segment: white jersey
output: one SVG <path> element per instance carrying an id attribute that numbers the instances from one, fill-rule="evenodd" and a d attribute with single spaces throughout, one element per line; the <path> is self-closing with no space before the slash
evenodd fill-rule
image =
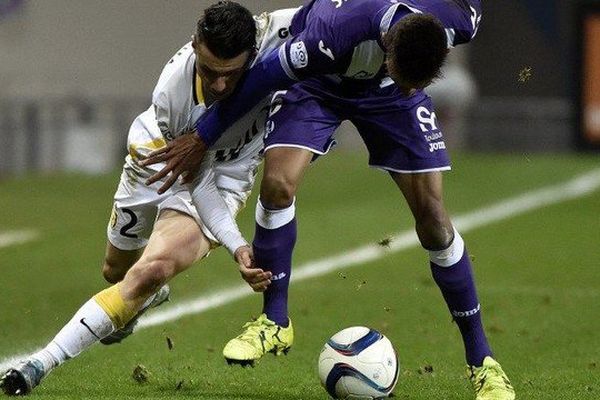
<path id="1" fill-rule="evenodd" d="M 191 43 L 188 43 L 178 51 L 164 68 L 153 93 L 153 103 L 155 107 L 159 127 L 164 137 L 169 140 L 194 129 L 194 124 L 206 110 L 205 100 L 196 94 L 200 92 L 196 86 L 199 82 L 196 78 L 195 69 L 195 62 L 196 58 Z M 289 35 L 289 26 L 297 9 L 286 9 L 269 13 L 265 13 L 255 18 L 258 32 L 257 44 L 258 52 L 252 66 L 264 56 L 280 46 Z M 240 127 L 249 127 L 257 112 L 267 104 L 265 99 L 262 106 L 249 112 L 245 117 L 241 119 L 230 129 L 213 145 L 212 149 L 230 149 L 240 142 Z"/>
<path id="2" fill-rule="evenodd" d="M 253 185 L 256 171 L 261 159 L 259 154 L 263 146 L 263 136 L 270 98 L 265 98 L 252 110 L 230 127 L 219 140 L 209 149 L 198 178 L 190 190 L 203 227 L 208 228 L 207 236 L 220 242 L 232 252 L 245 242 L 232 218 L 244 204 Z M 154 199 L 148 199 L 149 192 L 143 183 L 149 176 L 163 168 L 164 163 L 142 168 L 135 161 L 145 158 L 152 151 L 165 146 L 167 141 L 194 129 L 194 124 L 207 109 L 202 97 L 201 82 L 195 71 L 195 54 L 190 42 L 181 48 L 165 66 L 153 92 L 151 108 L 137 118 L 128 136 L 128 152 L 121 185 L 115 197 L 115 211 L 119 208 L 118 200 L 125 204 L 144 202 L 140 199 L 133 201 L 137 193 L 146 198 L 146 203 L 157 203 L 158 193 Z M 255 62 L 282 44 L 289 35 L 289 25 L 297 9 L 287 9 L 263 14 L 255 18 L 258 30 L 257 44 L 258 50 Z M 181 195 L 189 189 L 177 183 L 167 193 Z M 227 197 L 228 193 L 234 194 L 236 202 Z M 217 192 L 217 188 L 220 196 L 206 197 Z M 109 239 L 114 239 L 109 227 Z M 151 188 L 155 189 L 162 184 L 158 183 Z M 228 214 L 229 220 L 224 216 L 223 211 Z M 146 243 L 142 241 L 135 246 Z M 125 196 L 128 201 L 122 201 Z"/>

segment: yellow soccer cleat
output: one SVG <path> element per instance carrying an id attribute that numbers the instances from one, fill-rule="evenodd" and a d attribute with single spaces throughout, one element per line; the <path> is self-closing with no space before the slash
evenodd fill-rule
<path id="1" fill-rule="evenodd" d="M 467 374 L 475 390 L 476 396 L 476 400 L 515 400 L 515 392 L 507 376 L 498 362 L 489 356 L 485 358 L 481 367 L 468 366 Z"/>
<path id="2" fill-rule="evenodd" d="M 254 363 L 267 353 L 272 353 L 276 355 L 287 354 L 293 343 L 294 334 L 292 324 L 290 319 L 288 327 L 282 327 L 267 318 L 266 314 L 262 314 L 257 319 L 247 323 L 243 327 L 243 332 L 238 336 L 227 343 L 223 350 L 223 354 L 228 364 L 239 364 L 245 367 L 248 365 L 254 366 Z"/>

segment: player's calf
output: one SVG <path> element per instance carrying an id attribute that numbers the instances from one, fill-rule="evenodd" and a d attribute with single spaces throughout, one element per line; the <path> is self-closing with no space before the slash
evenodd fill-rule
<path id="1" fill-rule="evenodd" d="M 122 250 L 117 248 L 109 242 L 107 244 L 105 259 L 102 268 L 102 274 L 105 280 L 111 284 L 115 284 L 123 280 L 126 274 L 139 258 L 140 254 L 140 250 Z"/>

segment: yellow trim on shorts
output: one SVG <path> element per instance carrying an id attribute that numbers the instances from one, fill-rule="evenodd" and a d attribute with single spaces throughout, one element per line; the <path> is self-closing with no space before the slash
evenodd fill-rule
<path id="1" fill-rule="evenodd" d="M 149 142 L 141 144 L 131 144 L 129 147 L 129 154 L 135 161 L 146 156 L 142 154 L 137 149 L 142 149 L 152 151 L 157 150 L 166 146 L 166 141 L 162 138 L 158 138 Z"/>

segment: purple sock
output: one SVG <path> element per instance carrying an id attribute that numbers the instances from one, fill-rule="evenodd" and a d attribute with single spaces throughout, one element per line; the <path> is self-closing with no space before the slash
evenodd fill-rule
<path id="1" fill-rule="evenodd" d="M 288 290 L 291 272 L 292 255 L 296 239 L 297 231 L 296 220 L 294 217 L 290 222 L 280 227 L 273 229 L 267 229 L 261 226 L 257 222 L 253 244 L 254 254 L 257 264 L 261 268 L 272 272 L 271 284 L 263 295 L 263 311 L 269 319 L 273 321 L 278 325 L 285 327 L 289 326 L 287 305 L 288 299 Z"/>
<path id="2" fill-rule="evenodd" d="M 441 267 L 432 262 L 430 263 L 433 277 L 439 287 L 453 317 L 460 330 L 465 348 L 467 364 L 474 366 L 481 366 L 485 357 L 493 355 L 486 338 L 481 320 L 480 305 L 478 300 L 469 257 L 465 247 L 461 259 L 456 263 L 447 267 Z"/>

